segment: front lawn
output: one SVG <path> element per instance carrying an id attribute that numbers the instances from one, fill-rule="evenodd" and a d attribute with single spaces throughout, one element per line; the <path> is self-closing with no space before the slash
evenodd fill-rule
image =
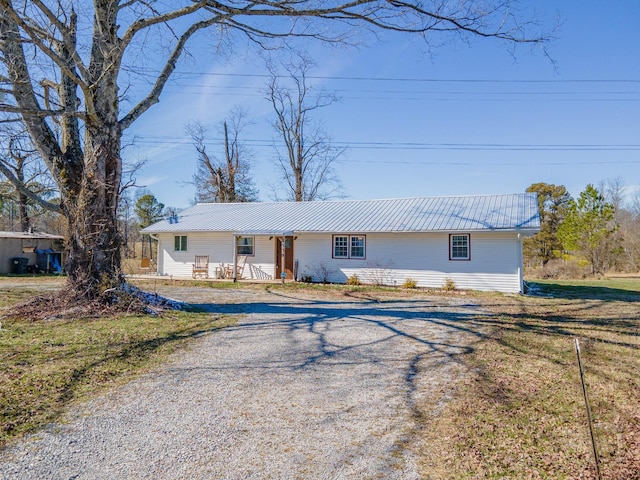
<path id="1" fill-rule="evenodd" d="M 28 318 L 5 318 L 1 320 L 0 345 L 0 448 L 14 437 L 33 431 L 52 421 L 56 421 L 71 402 L 103 391 L 107 388 L 125 382 L 159 364 L 187 340 L 234 323 L 231 317 L 217 318 L 207 313 L 181 312 L 167 312 L 161 317 L 124 315 L 115 317 L 56 319 L 34 321 Z M 35 289 L 0 288 L 0 306 L 6 306 L 35 295 Z"/>
<path id="2" fill-rule="evenodd" d="M 457 386 L 452 400 L 436 418 L 429 415 L 433 405 L 422 405 L 422 431 L 427 447 L 422 453 L 424 478 L 445 479 L 456 478 L 559 479 L 596 478 L 587 420 L 574 347 L 574 337 L 580 341 L 603 479 L 640 479 L 640 279 L 610 279 L 586 281 L 537 282 L 541 296 L 480 296 L 476 299 L 488 310 L 489 315 L 479 315 L 464 327 L 485 334 L 468 359 L 469 376 Z"/>

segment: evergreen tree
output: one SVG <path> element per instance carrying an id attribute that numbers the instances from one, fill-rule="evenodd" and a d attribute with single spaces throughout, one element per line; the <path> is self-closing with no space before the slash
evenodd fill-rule
<path id="1" fill-rule="evenodd" d="M 558 237 L 558 230 L 566 215 L 571 197 L 564 186 L 540 182 L 531 185 L 525 191 L 530 192 L 536 192 L 538 196 L 538 204 L 541 226 L 540 232 L 524 241 L 524 253 L 526 258 L 535 264 L 541 262 L 544 266 L 551 260 L 560 256 L 562 249 L 562 243 Z"/>
<path id="2" fill-rule="evenodd" d="M 137 201 L 135 207 L 135 212 L 138 217 L 140 222 L 139 224 L 140 228 L 144 228 L 162 219 L 164 208 L 164 204 L 157 201 L 157 199 L 152 194 L 148 193 L 141 196 Z M 149 241 L 150 258 L 153 258 L 152 240 L 151 236 L 146 235 Z M 144 256 L 144 237 L 143 239 L 143 258 Z"/>
<path id="3" fill-rule="evenodd" d="M 604 195 L 589 183 L 584 191 L 580 193 L 578 200 L 570 200 L 567 216 L 558 231 L 558 236 L 566 250 L 575 252 L 591 263 L 592 274 L 604 274 L 608 268 L 615 249 L 611 239 L 618 227 L 614 217 L 615 213 L 614 207 L 606 201 Z"/>

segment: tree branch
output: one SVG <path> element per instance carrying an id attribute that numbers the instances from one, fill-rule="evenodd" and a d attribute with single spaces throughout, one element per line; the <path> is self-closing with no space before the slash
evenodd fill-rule
<path id="1" fill-rule="evenodd" d="M 66 61 L 62 58 L 51 48 L 45 44 L 45 43 L 35 31 L 35 29 L 25 22 L 15 11 L 8 0 L 0 0 L 0 5 L 11 18 L 14 23 L 25 31 L 33 43 L 37 46 L 39 50 L 52 60 L 61 70 L 66 75 L 85 91 L 87 90 L 87 85 L 68 65 Z M 52 44 L 65 43 L 60 41 L 53 37 L 49 37 Z M 72 50 L 75 52 L 75 48 Z M 76 56 L 77 59 L 77 51 Z"/>
<path id="2" fill-rule="evenodd" d="M 18 191 L 29 199 L 43 208 L 59 214 L 63 213 L 63 212 L 59 204 L 50 203 L 40 197 L 26 187 L 23 183 L 19 181 L 10 169 L 0 159 L 0 171 Z"/>
<path id="3" fill-rule="evenodd" d="M 61 157 L 62 153 L 52 130 L 46 122 L 32 85 L 17 25 L 13 23 L 6 8 L 7 0 L 0 0 L 0 48 L 5 56 L 8 76 L 13 86 L 13 93 L 27 129 L 36 148 L 51 171 L 55 173 L 54 159 Z"/>
<path id="4" fill-rule="evenodd" d="M 189 6 L 163 14 L 135 21 L 126 31 L 121 40 L 123 50 L 132 41 L 136 33 L 146 28 L 162 23 L 166 23 L 172 20 L 192 14 L 199 10 L 204 8 L 206 4 L 206 0 L 201 0 L 199 1 L 195 1 Z"/>
<path id="5" fill-rule="evenodd" d="M 159 98 L 166 84 L 176 67 L 177 62 L 184 49 L 187 42 L 195 33 L 218 22 L 218 19 L 214 17 L 207 20 L 195 23 L 182 34 L 163 68 L 154 85 L 148 95 L 141 101 L 126 115 L 119 121 L 120 127 L 123 131 L 127 128 L 138 118 L 153 105 L 159 102 Z"/>

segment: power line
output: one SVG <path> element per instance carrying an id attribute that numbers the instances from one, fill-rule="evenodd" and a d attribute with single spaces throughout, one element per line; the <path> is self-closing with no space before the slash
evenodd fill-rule
<path id="1" fill-rule="evenodd" d="M 385 100 L 396 101 L 400 100 L 411 101 L 452 101 L 475 102 L 537 102 L 546 100 L 556 102 L 635 102 L 640 101 L 640 92 L 512 92 L 453 92 L 449 91 L 441 92 L 433 91 L 425 92 L 415 91 L 333 90 L 343 100 Z M 264 98 L 264 95 L 248 87 L 203 87 L 203 90 L 185 90 L 186 86 L 181 86 L 180 89 L 168 88 L 164 91 L 184 95 L 209 95 L 243 97 L 257 97 Z M 427 95 L 458 95 L 455 97 L 429 96 Z M 589 97 L 593 95 L 602 95 L 602 98 Z M 358 95 L 358 93 L 368 93 L 374 95 Z M 504 96 L 508 98 L 494 98 L 498 96 Z M 387 94 L 389 96 L 375 96 Z M 344 96 L 341 91 L 348 94 Z M 469 97 L 473 95 L 478 98 Z M 232 92 L 224 91 L 228 89 Z M 564 96 L 569 98 L 560 98 Z"/>
<path id="2" fill-rule="evenodd" d="M 416 142 L 384 142 L 334 141 L 330 143 L 339 148 L 360 149 L 398 150 L 453 150 L 494 151 L 640 151 L 640 144 L 523 144 L 501 143 L 438 143 Z M 146 135 L 137 135 L 134 143 L 149 145 L 167 144 L 178 145 L 191 145 L 191 140 L 187 138 Z M 266 139 L 243 139 L 246 145 L 252 147 L 274 147 L 274 141 Z M 210 144 L 222 144 L 223 138 L 209 138 L 205 141 Z"/>
<path id="3" fill-rule="evenodd" d="M 459 79 L 453 78 L 445 79 L 417 77 L 378 77 L 356 76 L 317 76 L 309 75 L 305 78 L 321 80 L 362 81 L 385 82 L 405 82 L 428 83 L 447 83 L 480 84 L 552 84 L 587 84 L 591 83 L 596 84 L 610 83 L 617 84 L 640 84 L 640 79 L 554 79 L 550 80 L 534 79 Z M 193 76 L 213 76 L 239 78 L 271 78 L 271 74 L 245 73 L 198 72 L 181 72 L 176 75 Z M 287 77 L 285 74 L 279 77 Z M 161 72 L 154 72 L 155 75 Z"/>
<path id="4" fill-rule="evenodd" d="M 595 79 L 501 79 L 476 78 L 474 79 L 452 78 L 405 77 L 343 76 L 319 75 L 307 75 L 306 79 L 323 80 L 354 81 L 359 82 L 365 81 L 380 82 L 405 82 L 428 83 L 492 84 L 608 84 L 640 84 L 640 79 L 627 78 Z M 271 78 L 271 74 L 253 73 L 204 72 L 185 72 L 177 71 L 173 77 L 174 81 L 180 77 L 218 77 L 241 78 Z M 156 78 L 162 72 L 137 66 L 135 70 L 127 69 L 134 75 Z M 288 78 L 288 75 L 275 75 L 281 78 Z"/>
<path id="5" fill-rule="evenodd" d="M 515 166 L 520 167 L 527 166 L 522 162 L 503 162 L 489 161 L 475 162 L 453 161 L 416 161 L 394 160 L 348 160 L 347 163 L 355 163 L 390 164 L 427 165 L 468 166 Z M 630 164 L 640 164 L 640 159 L 636 160 L 606 161 L 550 161 L 552 162 L 537 161 L 535 165 L 527 161 L 528 165 L 532 167 L 547 166 L 587 165 L 607 165 Z"/>
<path id="6" fill-rule="evenodd" d="M 422 94 L 429 95 L 433 94 L 446 95 L 506 95 L 510 96 L 521 95 L 526 95 L 541 96 L 546 95 L 557 96 L 564 95 L 568 96 L 591 95 L 640 95 L 640 90 L 632 91 L 625 90 L 617 91 L 608 91 L 604 90 L 590 91 L 498 91 L 448 90 L 390 90 L 368 89 L 356 88 L 358 89 L 332 89 L 331 92 L 344 93 L 364 93 L 387 94 Z M 255 92 L 256 88 L 251 86 L 233 85 L 216 85 L 193 83 L 179 82 L 173 86 L 183 88 L 198 88 L 204 90 L 208 89 L 217 90 L 245 90 L 251 92 Z"/>

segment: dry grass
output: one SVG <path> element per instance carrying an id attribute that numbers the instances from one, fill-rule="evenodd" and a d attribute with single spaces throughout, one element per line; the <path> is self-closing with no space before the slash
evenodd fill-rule
<path id="1" fill-rule="evenodd" d="M 580 339 L 604 479 L 640 479 L 640 279 L 628 278 L 591 281 L 539 281 L 543 293 L 551 296 L 529 297 L 467 292 L 438 293 L 434 291 L 294 284 L 255 286 L 272 289 L 303 289 L 319 294 L 330 292 L 359 297 L 394 295 L 452 295 L 482 306 L 487 313 L 451 323 L 451 327 L 475 336 L 472 352 L 459 360 L 460 381 L 445 392 L 427 392 L 415 410 L 420 446 L 421 469 L 424 479 L 563 479 L 596 478 L 573 340 Z M 167 321 L 145 317 L 43 322 L 19 321 L 0 330 L 0 361 L 9 366 L 0 373 L 0 404 L 5 438 L 55 418 L 68 401 L 122 379 L 146 366 L 149 355 L 156 362 L 187 337 L 222 325 L 209 318 L 187 313 Z M 33 294 L 33 290 L 0 292 L 0 302 L 14 302 Z M 232 288 L 238 285 L 197 282 L 212 288 Z M 95 353 L 92 344 L 101 345 Z"/>
<path id="2" fill-rule="evenodd" d="M 493 314 L 472 319 L 465 327 L 484 335 L 467 360 L 470 374 L 458 385 L 453 399 L 435 419 L 428 416 L 431 405 L 421 405 L 424 416 L 422 431 L 424 443 L 422 468 L 425 478 L 442 479 L 458 478 L 557 479 L 596 478 L 573 338 L 580 340 L 603 477 L 607 479 L 640 479 L 640 280 L 608 281 L 549 283 L 542 285 L 545 292 L 553 292 L 554 298 L 480 296 L 475 299 Z"/>
<path id="3" fill-rule="evenodd" d="M 191 312 L 166 312 L 160 317 L 118 314 L 97 317 L 57 318 L 49 320 L 39 320 L 32 318 L 3 318 L 0 330 L 0 404 L 0 448 L 10 440 L 58 419 L 70 403 L 131 379 L 162 361 L 173 351 L 187 340 L 203 333 L 224 327 L 234 321 L 230 318 L 215 318 L 210 314 Z M 0 286 L 0 302 L 3 307 L 34 296 L 36 289 Z"/>

